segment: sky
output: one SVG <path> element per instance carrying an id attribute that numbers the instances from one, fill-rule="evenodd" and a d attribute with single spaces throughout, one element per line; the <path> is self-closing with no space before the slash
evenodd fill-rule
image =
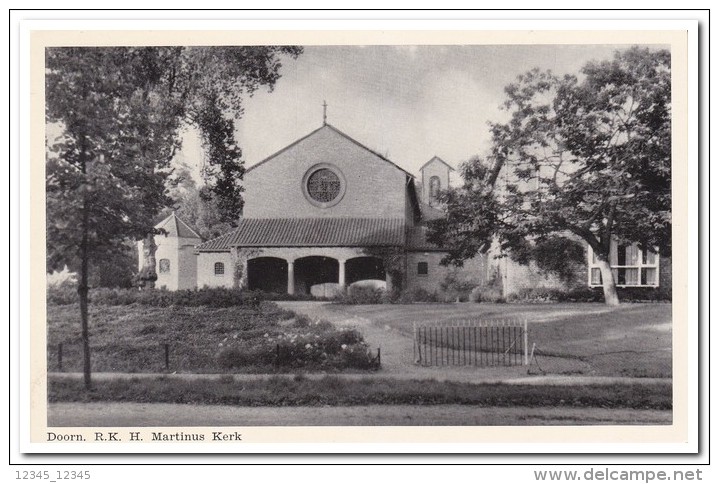
<path id="1" fill-rule="evenodd" d="M 504 98 L 504 87 L 515 80 L 518 75 L 535 67 L 552 70 L 555 74 L 576 73 L 589 61 L 611 59 L 615 50 L 630 47 L 625 45 L 460 45 L 456 46 L 307 46 L 297 59 L 286 58 L 282 60 L 281 76 L 272 92 L 262 89 L 244 101 L 244 117 L 236 122 L 236 136 L 243 153 L 246 167 L 250 167 L 322 125 L 323 101 L 327 102 L 327 122 L 359 142 L 384 155 L 411 173 L 418 174 L 420 167 L 435 155 L 456 167 L 473 156 L 486 154 L 490 145 L 489 122 L 506 120 L 508 115 L 499 108 Z M 198 170 L 203 156 L 196 136 L 191 132 L 186 135 L 179 160 Z"/>

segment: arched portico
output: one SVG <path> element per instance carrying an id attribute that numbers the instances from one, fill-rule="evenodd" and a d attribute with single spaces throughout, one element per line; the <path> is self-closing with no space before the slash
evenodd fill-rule
<path id="1" fill-rule="evenodd" d="M 361 280 L 386 280 L 386 273 L 382 259 L 370 256 L 360 256 L 346 260 L 346 284 L 348 285 Z"/>
<path id="2" fill-rule="evenodd" d="M 286 260 L 278 257 L 268 257 L 264 256 L 250 259 L 247 262 L 247 279 L 248 289 L 277 293 L 284 293 L 287 287 L 285 283 L 288 277 L 288 264 Z"/>
<path id="3" fill-rule="evenodd" d="M 362 248 L 338 247 L 272 247 L 270 248 L 237 248 L 237 263 L 246 264 L 246 275 L 240 283 L 242 287 L 266 291 L 308 294 L 313 284 L 334 283 L 341 289 L 357 281 L 368 279 L 390 280 L 386 271 L 382 258 L 367 256 Z M 242 256 L 243 250 L 247 255 Z"/>
<path id="4" fill-rule="evenodd" d="M 307 256 L 296 259 L 293 264 L 294 288 L 295 293 L 309 294 L 311 287 L 318 284 L 331 283 L 340 283 L 340 264 L 343 270 L 345 265 L 338 260 L 331 257 L 318 255 L 316 256 Z M 288 293 L 290 288 L 289 279 L 288 281 Z"/>

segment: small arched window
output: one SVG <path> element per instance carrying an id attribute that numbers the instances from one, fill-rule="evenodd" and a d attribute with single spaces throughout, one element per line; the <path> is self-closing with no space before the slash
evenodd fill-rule
<path id="1" fill-rule="evenodd" d="M 169 273 L 170 271 L 170 260 L 168 259 L 160 259 L 159 262 L 159 273 Z"/>
<path id="2" fill-rule="evenodd" d="M 436 201 L 438 195 L 441 189 L 441 184 L 439 176 L 431 176 L 429 184 L 429 197 L 431 202 Z"/>
<path id="3" fill-rule="evenodd" d="M 224 275 L 225 271 L 224 263 L 220 262 L 216 262 L 214 265 L 214 271 L 215 275 Z"/>

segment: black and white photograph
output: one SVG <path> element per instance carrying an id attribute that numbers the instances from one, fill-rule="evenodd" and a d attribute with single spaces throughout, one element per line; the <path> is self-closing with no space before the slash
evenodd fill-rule
<path id="1" fill-rule="evenodd" d="M 595 432 L 608 442 L 676 442 L 686 440 L 686 346 L 686 283 L 685 223 L 686 187 L 686 32 L 665 31 L 640 35 L 587 32 L 587 37 L 556 33 L 553 43 L 527 32 L 497 34 L 369 33 L 265 36 L 259 40 L 176 32 L 164 42 L 116 32 L 68 41 L 61 35 L 38 38 L 40 101 L 44 147 L 39 212 L 45 239 L 33 329 L 33 374 L 42 376 L 33 394 L 33 441 L 49 444 L 269 442 L 275 441 L 436 441 L 490 442 L 499 428 L 506 432 L 498 441 L 553 435 L 552 442 L 591 441 Z"/>

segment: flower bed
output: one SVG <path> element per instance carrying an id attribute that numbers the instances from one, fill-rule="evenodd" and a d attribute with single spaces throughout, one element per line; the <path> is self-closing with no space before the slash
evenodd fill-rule
<path id="1" fill-rule="evenodd" d="M 379 361 L 372 354 L 360 333 L 353 329 L 336 328 L 329 322 L 322 320 L 311 320 L 305 316 L 298 316 L 291 325 L 265 332 L 260 338 L 244 339 L 236 335 L 225 339 L 220 343 L 221 347 L 217 357 L 218 365 L 225 369 L 238 368 L 249 365 L 258 365 L 272 366 L 278 370 L 287 369 L 324 370 L 363 369 L 367 370 L 379 368 Z"/>
<path id="2" fill-rule="evenodd" d="M 261 302 L 256 305 L 241 305 L 223 308 L 180 306 L 161 307 L 136 303 L 125 305 L 90 305 L 89 324 L 93 371 L 103 372 L 148 373 L 166 372 L 189 373 L 262 373 L 292 371 L 338 371 L 354 369 L 364 370 L 376 368 L 376 363 L 359 333 L 350 329 L 337 328 L 325 321 L 314 321 L 280 308 L 272 302 Z M 82 345 L 80 334 L 79 307 L 75 305 L 52 305 L 48 306 L 47 320 L 48 324 L 47 345 L 48 371 L 82 372 Z"/>

